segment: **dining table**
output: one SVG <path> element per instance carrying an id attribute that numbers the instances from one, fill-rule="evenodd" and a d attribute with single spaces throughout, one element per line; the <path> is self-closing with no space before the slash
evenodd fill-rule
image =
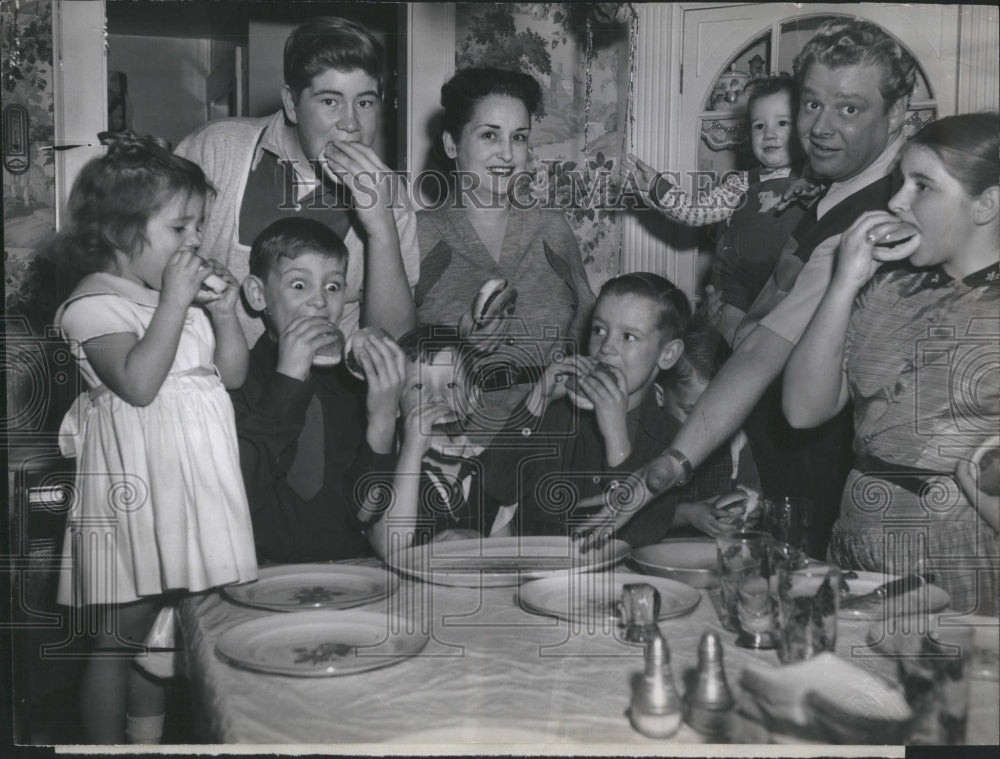
<path id="1" fill-rule="evenodd" d="M 217 651 L 219 640 L 238 625 L 284 613 L 242 603 L 230 593 L 216 591 L 188 597 L 177 607 L 184 668 L 191 685 L 197 735 L 207 743 L 322 746 L 340 753 L 405 753 L 422 749 L 440 753 L 493 753 L 530 747 L 529 753 L 652 755 L 664 751 L 665 745 L 720 743 L 724 739 L 701 734 L 685 723 L 668 739 L 649 738 L 633 728 L 628 715 L 633 689 L 644 667 L 643 644 L 629 641 L 614 617 L 566 619 L 537 612 L 520 595 L 524 586 L 486 582 L 443 585 L 386 568 L 392 581 L 389 595 L 354 609 L 379 614 L 386 636 L 415 635 L 424 642 L 388 665 L 339 675 L 303 677 L 260 672 L 236 665 Z M 748 745 L 789 741 L 766 724 L 741 685 L 740 673 L 747 667 L 780 667 L 776 651 L 736 647 L 734 634 L 721 626 L 718 589 L 698 589 L 695 606 L 657 623 L 668 648 L 670 672 L 679 693 L 685 693 L 697 668 L 699 644 L 705 632 L 714 632 L 722 643 L 724 672 L 736 702 L 724 742 Z M 891 680 L 897 664 L 871 649 L 872 629 L 885 621 L 839 620 L 836 655 Z M 970 681 L 967 743 L 998 743 L 998 682 L 978 679 Z M 640 583 L 644 578 L 626 563 L 612 570 L 623 579 Z M 331 565 L 383 567 L 376 559 Z M 599 577 L 571 581 L 592 591 Z"/>

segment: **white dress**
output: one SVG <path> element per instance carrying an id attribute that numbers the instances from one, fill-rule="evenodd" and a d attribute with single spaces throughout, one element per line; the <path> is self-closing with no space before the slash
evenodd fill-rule
<path id="1" fill-rule="evenodd" d="M 233 408 L 212 361 L 216 341 L 207 315 L 201 308 L 189 307 L 174 363 L 156 398 L 148 406 L 136 407 L 119 398 L 100 383 L 80 346 L 89 339 L 116 333 L 132 333 L 142 338 L 156 309 L 159 293 L 117 276 L 102 273 L 85 276 L 55 317 L 71 347 L 91 391 L 82 394 L 64 420 L 59 436 L 63 454 L 77 459 L 75 496 L 67 523 L 58 601 L 63 604 L 125 603 L 176 589 L 198 591 L 225 584 L 255 580 L 257 569 L 249 510 L 241 474 Z"/>

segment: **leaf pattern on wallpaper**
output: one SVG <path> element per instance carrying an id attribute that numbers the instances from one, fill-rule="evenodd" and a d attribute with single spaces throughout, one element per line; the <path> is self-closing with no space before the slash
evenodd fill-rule
<path id="1" fill-rule="evenodd" d="M 522 70 L 538 79 L 544 92 L 544 107 L 532 127 L 532 171 L 537 178 L 534 189 L 535 198 L 553 199 L 563 208 L 577 238 L 590 282 L 595 289 L 618 272 L 621 240 L 621 222 L 617 215 L 601 206 L 606 187 L 620 166 L 629 72 L 629 41 L 627 19 L 617 4 L 600 4 L 602 17 L 593 16 L 593 7 L 568 3 L 520 3 L 492 4 L 458 3 L 456 13 L 456 68 L 486 65 Z M 587 114 L 587 13 L 591 13 L 591 39 L 589 124 L 584 122 Z M 570 201 L 573 195 L 588 201 L 573 207 Z"/>

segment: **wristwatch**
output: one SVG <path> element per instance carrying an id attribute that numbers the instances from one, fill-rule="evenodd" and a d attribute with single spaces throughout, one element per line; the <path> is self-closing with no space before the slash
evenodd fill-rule
<path id="1" fill-rule="evenodd" d="M 682 486 L 687 484 L 692 478 L 694 474 L 694 469 L 689 459 L 681 452 L 674 448 L 670 448 L 665 451 L 665 455 L 670 457 L 680 464 L 683 471 L 683 475 L 675 484 L 675 486 Z"/>

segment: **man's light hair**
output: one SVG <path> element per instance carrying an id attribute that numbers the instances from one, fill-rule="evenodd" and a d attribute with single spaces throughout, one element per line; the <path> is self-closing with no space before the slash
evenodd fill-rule
<path id="1" fill-rule="evenodd" d="M 803 47 L 794 62 L 795 75 L 801 87 L 811 65 L 817 61 L 831 69 L 859 65 L 877 65 L 882 71 L 879 88 L 887 109 L 901 98 L 907 98 L 912 95 L 916 83 L 917 63 L 901 44 L 877 25 L 867 21 L 848 19 L 826 22 L 820 29 Z"/>

